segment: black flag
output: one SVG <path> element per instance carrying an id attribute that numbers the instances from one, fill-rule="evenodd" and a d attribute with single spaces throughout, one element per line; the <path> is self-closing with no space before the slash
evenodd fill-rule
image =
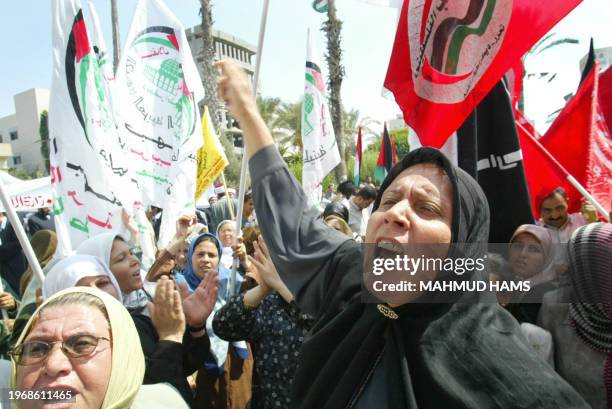
<path id="1" fill-rule="evenodd" d="M 494 243 L 507 243 L 518 226 L 522 224 L 534 224 L 534 219 L 522 160 L 522 156 L 509 94 L 501 80 L 489 93 L 466 120 L 457 132 L 458 163 L 460 167 L 474 177 L 479 183 L 486 195 L 489 203 L 491 218 L 489 242 Z"/>
<path id="2" fill-rule="evenodd" d="M 592 69 L 594 65 L 595 61 L 595 56 L 593 38 L 591 38 L 590 43 L 589 52 L 587 58 L 585 62 L 585 66 L 582 72 L 581 76 L 580 85 L 588 75 Z"/>

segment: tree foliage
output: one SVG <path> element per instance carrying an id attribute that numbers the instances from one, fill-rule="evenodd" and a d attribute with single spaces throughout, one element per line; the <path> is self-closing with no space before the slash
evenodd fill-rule
<path id="1" fill-rule="evenodd" d="M 48 112 L 45 110 L 41 112 L 40 119 L 39 131 L 40 141 L 40 150 L 44 163 L 46 174 L 49 174 L 50 167 L 49 150 L 49 142 L 48 119 Z"/>

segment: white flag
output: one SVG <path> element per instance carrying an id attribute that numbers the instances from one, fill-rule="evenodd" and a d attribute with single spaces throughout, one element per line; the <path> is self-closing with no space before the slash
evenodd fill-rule
<path id="1" fill-rule="evenodd" d="M 107 51 L 106 45 L 100 25 L 100 22 L 98 14 L 92 1 L 88 0 L 88 4 L 92 23 L 92 46 L 97 56 L 99 68 L 104 80 L 107 84 L 114 80 L 113 68 L 111 58 Z"/>
<path id="2" fill-rule="evenodd" d="M 53 69 L 49 115 L 51 178 L 55 191 L 54 210 L 58 235 L 60 254 L 66 255 L 88 237 L 105 232 L 114 231 L 122 234 L 127 231 L 120 217 L 124 206 L 131 214 L 141 201 L 137 190 L 131 181 L 128 166 L 124 158 L 113 112 L 95 55 L 90 43 L 84 21 L 80 0 L 53 0 Z"/>
<path id="3" fill-rule="evenodd" d="M 302 184 L 308 200 L 308 205 L 317 205 L 321 202 L 322 190 L 322 181 L 325 176 L 340 163 L 340 157 L 333 128 L 325 91 L 325 82 L 322 75 L 318 58 L 309 32 L 308 30 L 305 89 L 302 112 L 303 169 L 302 174 Z"/>
<path id="4" fill-rule="evenodd" d="M 187 41 L 183 25 L 160 0 L 139 0 L 116 74 L 115 85 L 116 107 L 121 116 L 119 124 L 120 135 L 126 143 L 127 152 L 146 205 L 154 205 L 163 209 L 163 215 L 159 243 L 164 246 L 174 235 L 176 219 L 182 214 L 195 214 L 194 200 L 197 164 L 196 155 L 198 149 L 202 144 L 202 130 L 197 102 L 204 97 L 203 87 Z"/>

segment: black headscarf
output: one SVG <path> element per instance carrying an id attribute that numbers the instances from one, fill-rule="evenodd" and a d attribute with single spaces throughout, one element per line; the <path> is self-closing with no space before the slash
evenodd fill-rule
<path id="1" fill-rule="evenodd" d="M 375 381 L 388 408 L 584 408 L 588 407 L 573 389 L 564 381 L 526 345 L 515 320 L 494 302 L 479 302 L 409 304 L 393 309 L 393 314 L 383 315 L 376 304 L 362 303 L 362 267 L 361 247 L 350 241 L 342 244 L 330 259 L 325 278 L 326 297 L 317 321 L 303 347 L 300 363 L 294 382 L 295 401 L 299 408 L 330 409 L 353 407 L 359 400 L 364 388 Z M 463 171 L 453 166 L 441 152 L 432 148 L 421 148 L 410 153 L 392 169 L 383 183 L 373 209 L 377 209 L 384 191 L 403 170 L 421 163 L 435 163 L 445 171 L 453 185 L 452 243 L 474 243 L 466 251 L 465 257 L 479 257 L 486 253 L 489 225 L 489 216 L 486 198 L 477 183 Z M 371 378 L 377 365 L 382 365 L 383 371 L 375 372 L 387 378 L 383 381 Z M 309 304 L 297 293 L 298 304 Z"/>

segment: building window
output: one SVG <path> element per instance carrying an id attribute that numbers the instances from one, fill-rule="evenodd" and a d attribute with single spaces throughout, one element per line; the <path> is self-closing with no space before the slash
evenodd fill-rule
<path id="1" fill-rule="evenodd" d="M 16 131 L 11 131 L 10 134 L 10 139 L 11 141 L 19 139 L 18 138 L 18 132 Z"/>
<path id="2" fill-rule="evenodd" d="M 21 156 L 19 155 L 15 155 L 13 158 L 13 165 L 20 165 L 22 162 Z"/>

